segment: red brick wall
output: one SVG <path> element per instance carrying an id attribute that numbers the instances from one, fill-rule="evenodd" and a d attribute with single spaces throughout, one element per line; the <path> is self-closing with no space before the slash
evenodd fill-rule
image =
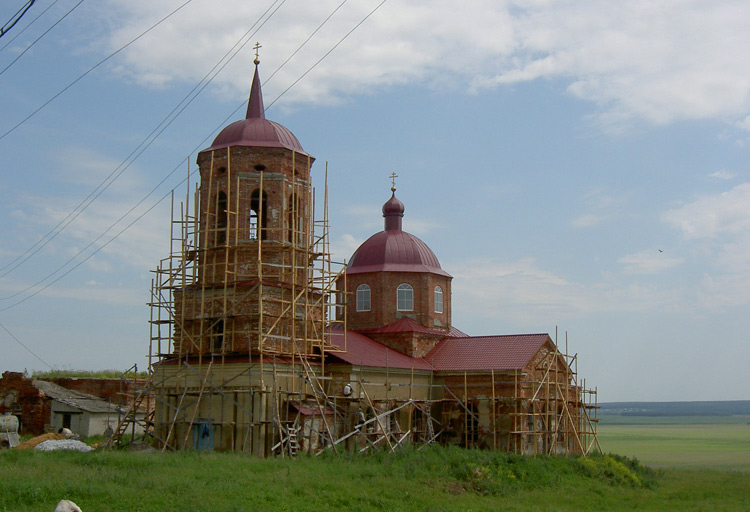
<path id="1" fill-rule="evenodd" d="M 403 272 L 393 272 L 384 271 L 346 275 L 347 299 L 347 325 L 354 330 L 378 328 L 394 322 L 408 316 L 426 328 L 448 331 L 451 325 L 451 278 L 431 273 Z M 414 311 L 397 311 L 397 287 L 404 282 L 411 285 L 414 291 Z M 367 284 L 371 290 L 371 311 L 356 312 L 356 288 L 362 284 Z M 443 289 L 443 313 L 434 313 L 434 289 L 437 285 Z M 343 283 L 340 278 L 338 288 L 343 289 Z"/>
<path id="2" fill-rule="evenodd" d="M 114 404 L 127 404 L 129 400 L 132 400 L 132 393 L 137 390 L 127 382 L 121 379 L 109 378 L 55 378 L 48 380 L 65 388 L 92 395 L 108 401 Z M 145 384 L 145 381 L 135 381 L 141 384 Z"/>
<path id="3" fill-rule="evenodd" d="M 4 372 L 0 381 L 0 412 L 10 412 L 19 417 L 21 425 L 20 433 L 38 435 L 44 433 L 44 427 L 49 421 L 51 413 L 50 401 L 44 397 L 40 391 L 33 385 L 32 380 L 26 377 L 24 373 L 16 372 Z M 16 404 L 21 406 L 21 412 L 17 410 Z"/>

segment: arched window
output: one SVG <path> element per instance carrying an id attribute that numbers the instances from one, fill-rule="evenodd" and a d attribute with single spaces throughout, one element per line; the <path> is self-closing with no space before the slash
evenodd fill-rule
<path id="1" fill-rule="evenodd" d="M 356 293 L 356 311 L 359 312 L 366 311 L 370 311 L 371 307 L 371 290 L 369 286 L 364 283 L 357 288 Z"/>
<path id="2" fill-rule="evenodd" d="M 217 197 L 216 228 L 216 245 L 223 245 L 226 240 L 227 218 L 227 195 L 223 192 L 219 192 Z"/>
<path id="3" fill-rule="evenodd" d="M 267 195 L 264 191 L 261 198 L 260 190 L 256 189 L 251 196 L 248 239 L 254 240 L 259 238 L 265 240 L 266 236 L 267 206 Z"/>
<path id="4" fill-rule="evenodd" d="M 405 283 L 398 286 L 397 291 L 397 311 L 413 311 L 413 302 L 414 304 L 413 289 L 411 285 Z"/>
<path id="5" fill-rule="evenodd" d="M 434 313 L 443 313 L 443 292 L 441 286 L 436 286 L 434 289 Z"/>

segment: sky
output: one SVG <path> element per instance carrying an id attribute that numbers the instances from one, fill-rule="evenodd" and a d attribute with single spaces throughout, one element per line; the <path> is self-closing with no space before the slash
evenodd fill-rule
<path id="1" fill-rule="evenodd" d="M 169 252 L 171 190 L 180 205 L 199 150 L 207 148 L 220 128 L 243 116 L 253 71 L 254 45 L 259 42 L 266 116 L 290 129 L 314 157 L 313 182 L 322 197 L 327 169 L 333 259 L 344 262 L 364 240 L 384 227 L 380 207 L 390 196 L 390 174 L 396 172 L 397 197 L 405 204 L 404 229 L 424 239 L 453 278 L 453 325 L 471 335 L 548 333 L 577 358 L 578 373 L 603 401 L 750 400 L 748 320 L 750 316 L 750 36 L 750 4 L 744 1 L 476 0 L 461 6 L 444 0 L 263 1 L 38 0 L 0 40 L 0 370 L 144 368 L 148 360 L 151 271 Z M 5 0 L 0 7 L 0 23 L 6 24 L 27 0 Z"/>

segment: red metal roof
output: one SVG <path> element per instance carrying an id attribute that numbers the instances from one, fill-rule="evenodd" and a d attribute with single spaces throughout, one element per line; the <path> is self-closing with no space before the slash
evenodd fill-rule
<path id="1" fill-rule="evenodd" d="M 307 156 L 298 140 L 290 130 L 278 123 L 265 119 L 260 79 L 258 73 L 257 62 L 247 108 L 246 119 L 234 122 L 223 129 L 214 140 L 209 150 L 213 150 L 233 146 L 266 147 L 282 147 L 296 151 Z"/>
<path id="2" fill-rule="evenodd" d="M 422 370 L 432 370 L 431 366 L 424 360 L 410 357 L 387 347 L 380 343 L 354 331 L 348 331 L 344 342 L 344 331 L 340 329 L 332 329 L 330 340 L 334 345 L 342 349 L 346 346 L 346 352 L 330 352 L 333 356 L 345 362 L 353 365 L 371 367 L 383 367 Z"/>
<path id="3" fill-rule="evenodd" d="M 406 232 L 398 230 L 387 230 L 374 234 L 360 246 L 353 255 L 348 265 L 347 274 L 384 271 L 407 272 L 427 272 L 450 277 L 450 275 L 442 269 L 435 255 L 425 243 L 415 236 Z"/>
<path id="4" fill-rule="evenodd" d="M 511 335 L 489 336 L 454 338 L 447 338 L 438 343 L 436 347 L 424 357 L 438 371 L 507 370 L 522 370 L 546 342 L 552 342 L 548 334 L 527 334 L 525 335 Z"/>

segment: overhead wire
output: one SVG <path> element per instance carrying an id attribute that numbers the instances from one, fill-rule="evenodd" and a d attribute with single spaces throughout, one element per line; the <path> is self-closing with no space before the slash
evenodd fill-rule
<path id="1" fill-rule="evenodd" d="M 0 327 L 14 340 L 31 354 L 45 365 L 51 369 L 53 369 L 53 367 L 33 351 L 25 344 L 18 338 L 4 325 L 0 322 Z"/>
<path id="2" fill-rule="evenodd" d="M 16 12 L 7 23 L 0 28 L 0 38 L 4 35 L 16 25 L 20 20 L 28 11 L 32 7 L 36 0 L 30 0 Z"/>
<path id="3" fill-rule="evenodd" d="M 146 30 L 127 43 L 98 62 L 59 91 L 23 119 L 0 135 L 0 141 L 8 135 L 14 131 L 68 90 L 79 81 L 90 73 L 134 43 L 193 1 L 194 0 L 186 0 L 186 1 Z"/>
<path id="4" fill-rule="evenodd" d="M 40 13 L 30 22 L 25 26 L 11 38 L 0 48 L 0 53 L 11 44 L 19 37 L 30 27 L 55 5 L 57 4 L 59 0 L 55 0 Z"/>
<path id="5" fill-rule="evenodd" d="M 21 52 L 4 68 L 0 72 L 0 76 L 6 71 L 25 54 L 40 40 L 60 23 L 79 6 L 83 3 L 84 0 L 79 0 L 78 2 L 50 27 L 39 36 L 29 45 Z"/>
<path id="6" fill-rule="evenodd" d="M 261 16 L 225 54 L 203 78 L 162 120 L 110 174 L 72 211 L 39 241 L 24 253 L 0 269 L 6 272 L 0 274 L 0 278 L 4 277 L 27 261 L 53 240 L 84 211 L 126 170 L 132 165 L 135 161 L 176 119 L 224 68 L 251 39 L 254 34 L 276 13 L 287 0 L 275 0 Z M 106 234 L 115 225 L 112 225 L 93 242 L 48 276 L 27 288 L 0 299 L 7 300 L 23 293 L 36 286 L 58 272 L 74 259 Z M 126 215 L 148 198 L 148 194 L 135 206 L 128 211 Z M 279 5 L 272 12 L 268 14 L 278 2 Z M 122 217 L 115 224 L 122 221 Z M 224 64 L 218 67 L 225 60 Z"/>
<path id="7" fill-rule="evenodd" d="M 0 312 L 6 311 L 20 304 L 42 292 L 75 270 L 114 241 L 156 207 L 189 179 L 188 175 L 146 210 L 140 214 L 111 238 L 69 269 L 49 283 L 20 300 L 0 310 Z M 295 85 L 315 68 L 388 0 L 383 0 L 372 10 L 319 59 L 311 66 L 296 80 L 276 97 L 267 107 L 268 109 L 274 104 Z M 100 239 L 156 191 L 182 164 L 181 162 L 135 206 L 108 228 L 96 241 Z M 200 142 L 193 151 L 196 151 L 244 105 L 245 100 L 222 121 L 220 125 Z M 1 324 L 0 325 L 3 329 L 16 341 L 38 359 L 51 368 L 51 366 L 40 358 Z M 347 0 L 343 1 L 323 22 L 301 46 L 305 45 L 311 38 Z M 274 71 L 273 75 L 291 59 L 288 59 Z M 296 50 L 292 56 L 299 51 L 301 47 Z M 92 246 L 94 241 L 84 251 Z M 76 257 L 84 252 L 80 251 Z"/>
<path id="8" fill-rule="evenodd" d="M 82 74 L 70 83 L 12 128 L 0 136 L 1 139 L 9 134 L 24 123 L 87 75 L 162 23 L 175 14 L 193 0 L 187 0 L 153 25 L 126 44 L 97 63 Z M 13 260 L 0 268 L 0 272 L 12 266 L 11 271 L 18 267 L 13 265 L 17 262 L 27 256 L 31 256 L 49 242 L 48 237 L 55 238 L 57 231 L 68 220 L 68 215 L 35 243 Z M 96 193 L 99 187 L 96 187 L 93 191 L 80 202 L 69 215 L 72 215 Z M 4 277 L 8 272 L 4 272 L 0 277 Z M 104 181 L 109 180 L 109 175 Z"/>

